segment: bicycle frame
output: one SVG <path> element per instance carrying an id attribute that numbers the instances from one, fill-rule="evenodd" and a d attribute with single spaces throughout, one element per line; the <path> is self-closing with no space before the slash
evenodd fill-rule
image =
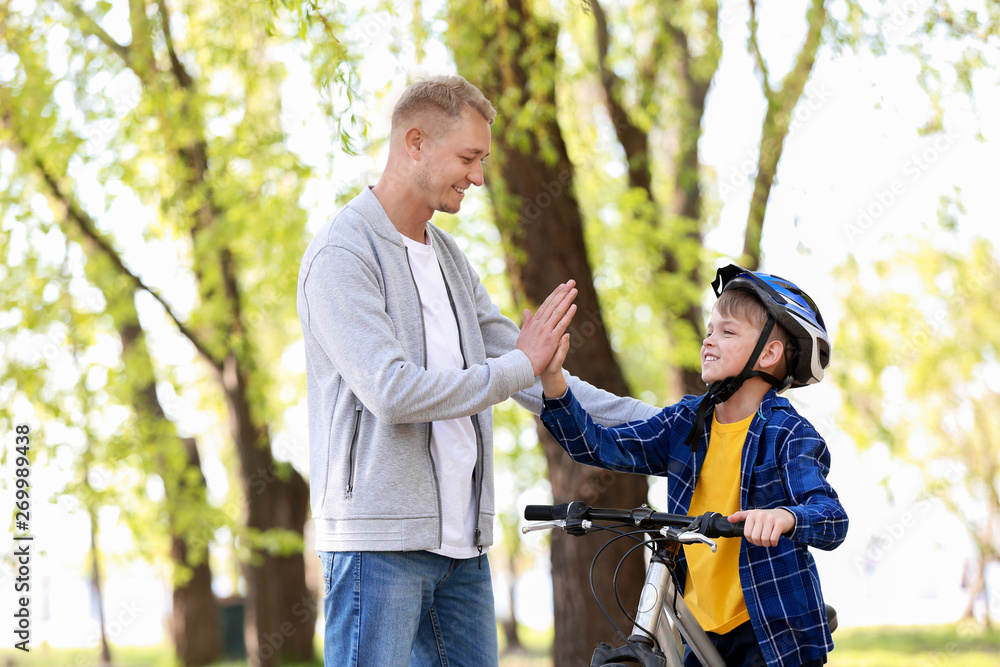
<path id="1" fill-rule="evenodd" d="M 633 635 L 645 632 L 640 628 L 651 628 L 658 646 L 667 658 L 667 667 L 682 667 L 683 653 L 680 639 L 684 640 L 705 667 L 726 667 L 724 662 L 700 625 L 694 617 L 683 598 L 676 589 L 668 567 L 658 555 L 654 555 L 647 569 L 646 578 L 640 598 Z"/>
<path id="2" fill-rule="evenodd" d="M 619 664 L 618 660 L 639 660 L 644 667 L 683 667 L 683 640 L 705 667 L 725 667 L 724 661 L 676 589 L 666 560 L 658 552 L 653 555 L 647 568 L 645 581 L 641 592 L 632 633 L 624 646 L 615 649 L 603 644 L 595 650 L 591 667 Z"/>
<path id="3" fill-rule="evenodd" d="M 705 667 L 725 667 L 725 663 L 675 586 L 671 570 L 673 560 L 666 547 L 667 541 L 679 544 L 695 541 L 705 542 L 715 551 L 715 543 L 704 534 L 686 530 L 681 532 L 647 533 L 651 539 L 645 544 L 654 545 L 646 571 L 645 581 L 639 598 L 632 632 L 622 647 L 612 648 L 602 642 L 594 652 L 591 667 L 612 667 L 622 665 L 622 661 L 635 664 L 636 660 L 644 667 L 683 667 L 684 643 L 688 646 Z M 709 535 L 742 535 L 742 524 L 730 525 L 719 514 L 705 515 L 705 520 L 715 522 L 714 528 L 694 523 L 695 518 L 651 512 L 646 506 L 629 511 L 593 509 L 580 502 L 557 506 L 530 506 L 525 509 L 525 519 L 545 522 L 521 531 L 559 527 L 574 535 L 586 535 L 591 524 L 590 519 L 627 521 L 636 525 L 648 525 L 652 517 L 654 525 L 686 526 L 693 531 L 704 531 Z"/>

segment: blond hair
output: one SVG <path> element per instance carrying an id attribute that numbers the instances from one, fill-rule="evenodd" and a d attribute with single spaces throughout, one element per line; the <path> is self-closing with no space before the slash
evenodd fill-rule
<path id="1" fill-rule="evenodd" d="M 470 107 L 477 112 L 490 124 L 494 122 L 497 112 L 480 90 L 459 75 L 441 75 L 422 80 L 407 87 L 393 109 L 392 124 L 393 129 L 402 129 L 405 124 L 419 118 L 429 125 L 428 131 L 437 133 L 458 121 L 465 106 Z"/>

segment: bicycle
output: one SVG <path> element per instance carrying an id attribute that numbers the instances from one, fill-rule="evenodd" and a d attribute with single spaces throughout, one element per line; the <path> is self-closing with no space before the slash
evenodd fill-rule
<path id="1" fill-rule="evenodd" d="M 708 545 L 714 553 L 717 547 L 713 537 L 743 537 L 743 522 L 731 523 L 719 513 L 707 513 L 697 517 L 657 512 L 645 505 L 630 510 L 593 508 L 580 501 L 556 505 L 528 505 L 524 511 L 524 518 L 535 523 L 522 527 L 522 533 L 538 530 L 560 528 L 577 537 L 598 530 L 607 530 L 617 533 L 595 556 L 590 570 L 592 592 L 602 611 L 626 643 L 614 649 L 602 641 L 594 652 L 590 667 L 626 667 L 629 663 L 647 667 L 683 667 L 685 643 L 706 667 L 725 667 L 724 661 L 680 595 L 674 577 L 675 557 L 678 545 L 700 543 Z M 651 553 L 635 617 L 630 615 L 616 594 L 619 607 L 633 623 L 632 634 L 626 638 L 610 617 L 594 590 L 594 564 L 606 546 L 622 538 L 636 539 L 637 543 L 621 559 L 615 571 L 615 582 L 622 562 L 638 549 L 649 548 Z M 831 632 L 836 626 L 836 614 L 832 607 L 826 606 Z M 639 529 L 622 532 L 622 527 L 634 527 Z M 594 522 L 612 523 L 616 525 L 600 525 Z"/>

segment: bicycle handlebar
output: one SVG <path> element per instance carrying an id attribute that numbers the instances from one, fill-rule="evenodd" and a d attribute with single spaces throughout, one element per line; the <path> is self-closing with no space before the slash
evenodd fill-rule
<path id="1" fill-rule="evenodd" d="M 710 538 L 721 537 L 743 537 L 744 522 L 730 523 L 725 516 L 712 512 L 697 517 L 657 512 L 646 506 L 630 509 L 593 508 L 580 501 L 553 505 L 527 505 L 524 510 L 524 518 L 529 521 L 596 521 L 625 523 L 640 527 L 659 528 L 668 527 L 683 528 L 689 531 L 697 532 Z"/>

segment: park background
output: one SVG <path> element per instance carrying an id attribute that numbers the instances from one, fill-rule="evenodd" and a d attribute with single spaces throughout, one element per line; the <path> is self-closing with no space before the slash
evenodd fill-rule
<path id="1" fill-rule="evenodd" d="M 956 624 L 922 649 L 928 664 L 973 664 L 960 646 L 973 641 L 988 665 L 1000 660 L 996 637 L 982 629 L 1000 613 L 997 318 L 1000 155 L 999 10 L 994 2 L 657 2 L 355 3 L 325 7 L 304 3 L 79 3 L 0 2 L 0 216 L 2 243 L 0 420 L 4 441 L 1 506 L 15 508 L 15 424 L 31 426 L 32 649 L 85 647 L 72 664 L 128 660 L 128 645 L 156 645 L 190 665 L 222 659 L 221 627 L 256 607 L 245 637 L 254 665 L 310 660 L 317 638 L 303 628 L 320 582 L 303 505 L 307 461 L 304 362 L 293 300 L 298 260 L 312 233 L 380 170 L 392 104 L 404 86 L 422 75 L 457 71 L 485 89 L 499 110 L 485 188 L 473 189 L 458 216 L 437 215 L 434 222 L 456 235 L 495 298 L 516 321 L 561 279 L 582 282 L 570 370 L 601 385 L 663 405 L 691 390 L 714 267 L 733 261 L 790 278 L 817 299 L 834 340 L 833 363 L 823 384 L 789 393 L 826 438 L 834 458 L 830 477 L 852 519 L 848 539 L 837 551 L 816 554 L 826 594 L 845 628 Z M 662 507 L 664 487 L 575 469 L 541 443 L 532 417 L 509 403 L 497 408 L 499 542 L 491 553 L 504 644 L 553 655 L 554 664 L 571 664 L 594 645 L 569 635 L 612 639 L 600 614 L 565 610 L 567 590 L 580 587 L 594 548 L 516 532 L 523 505 L 582 497 L 599 506 L 637 498 Z M 13 539 L 4 538 L 2 616 L 15 610 Z M 551 574 L 549 549 L 564 549 L 577 571 Z M 12 631 L 0 656 L 20 665 Z"/>

